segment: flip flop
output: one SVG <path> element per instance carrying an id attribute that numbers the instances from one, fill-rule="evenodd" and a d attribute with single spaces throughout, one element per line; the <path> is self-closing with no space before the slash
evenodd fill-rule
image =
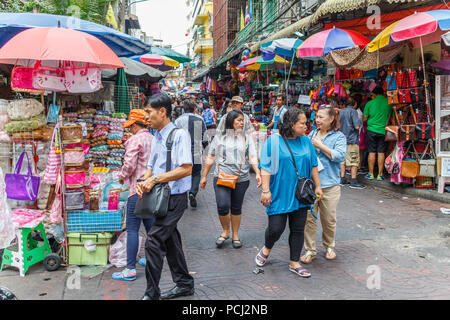
<path id="1" fill-rule="evenodd" d="M 309 278 L 311 275 L 311 273 L 306 269 L 302 267 L 297 267 L 299 268 L 294 269 L 290 267 L 289 266 L 289 270 L 292 272 L 293 272 L 299 276 L 305 278 Z"/>
<path id="2" fill-rule="evenodd" d="M 216 244 L 217 248 L 221 248 L 224 243 L 227 239 L 229 239 L 230 236 L 227 237 L 219 236 L 216 241 Z M 224 240 L 220 240 L 221 237 Z"/>
<path id="3" fill-rule="evenodd" d="M 131 272 L 131 270 L 129 269 L 124 269 L 123 271 L 114 273 L 112 274 L 112 278 L 116 280 L 131 281 L 137 280 L 136 279 L 136 272 Z M 129 272 L 133 274 L 135 275 L 133 276 L 129 276 Z"/>

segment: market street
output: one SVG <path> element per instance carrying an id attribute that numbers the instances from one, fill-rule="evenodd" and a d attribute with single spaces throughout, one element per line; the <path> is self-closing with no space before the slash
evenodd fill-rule
<path id="1" fill-rule="evenodd" d="M 187 298 L 196 300 L 223 299 L 248 299 L 252 300 L 283 299 L 450 299 L 450 255 L 450 216 L 441 213 L 439 209 L 450 205 L 416 198 L 405 198 L 401 195 L 382 191 L 369 187 L 364 190 L 352 190 L 347 187 L 343 188 L 342 197 L 338 209 L 336 244 L 337 260 L 327 261 L 319 239 L 322 229 L 318 228 L 318 256 L 308 268 L 313 275 L 308 279 L 299 278 L 288 270 L 288 255 L 287 230 L 274 248 L 263 273 L 256 275 L 252 272 L 255 268 L 254 257 L 263 244 L 267 217 L 259 200 L 260 191 L 256 189 L 253 179 L 245 198 L 240 236 L 244 245 L 241 249 L 233 249 L 229 240 L 222 249 L 216 249 L 215 240 L 221 231 L 216 212 L 215 198 L 210 178 L 206 190 L 199 193 L 197 210 L 188 209 L 179 224 L 189 269 L 195 280 L 195 295 Z M 128 282 L 112 280 L 111 275 L 121 268 L 109 268 L 101 275 L 88 279 L 82 266 L 80 289 L 68 289 L 78 282 L 64 268 L 48 273 L 40 263 L 30 269 L 25 277 L 21 278 L 16 270 L 10 268 L 0 273 L 0 285 L 8 287 L 21 299 L 141 299 L 146 285 L 144 268 L 137 265 L 137 280 Z M 173 284 L 166 262 L 160 285 L 162 291 L 172 288 Z"/>

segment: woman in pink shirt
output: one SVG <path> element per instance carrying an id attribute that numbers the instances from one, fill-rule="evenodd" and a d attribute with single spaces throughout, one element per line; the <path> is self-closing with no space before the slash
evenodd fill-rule
<path id="1" fill-rule="evenodd" d="M 122 184 L 127 183 L 130 187 L 130 191 L 127 206 L 127 217 L 126 221 L 127 235 L 127 265 L 125 269 L 120 272 L 113 273 L 113 279 L 130 281 L 136 279 L 136 259 L 139 249 L 139 227 L 143 221 L 147 234 L 154 222 L 154 219 L 143 219 L 139 218 L 134 215 L 135 206 L 138 199 L 138 196 L 135 191 L 138 179 L 142 177 L 147 170 L 147 164 L 150 158 L 151 144 L 153 136 L 146 127 L 147 124 L 145 119 L 146 115 L 145 110 L 135 109 L 130 111 L 129 119 L 123 126 L 123 128 L 129 128 L 133 135 L 125 143 L 126 152 L 124 158 L 124 162 L 119 175 L 119 182 Z M 145 265 L 145 258 L 139 260 L 140 265 Z"/>

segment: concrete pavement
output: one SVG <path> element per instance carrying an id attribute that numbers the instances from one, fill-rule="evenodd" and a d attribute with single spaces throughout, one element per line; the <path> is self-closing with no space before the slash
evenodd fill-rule
<path id="1" fill-rule="evenodd" d="M 263 207 L 259 202 L 260 191 L 256 189 L 254 180 L 246 194 L 240 236 L 244 246 L 240 249 L 234 249 L 229 239 L 221 250 L 215 247 L 215 240 L 222 230 L 216 212 L 215 198 L 210 176 L 207 189 L 198 194 L 198 208 L 187 210 L 179 224 L 189 269 L 195 280 L 195 295 L 183 299 L 188 300 L 244 299 L 255 300 L 280 299 L 284 300 L 349 299 L 450 299 L 450 216 L 442 214 L 439 209 L 443 207 L 450 208 L 450 204 L 409 197 L 405 200 L 403 195 L 369 186 L 363 190 L 354 190 L 344 186 L 338 211 L 336 245 L 337 260 L 329 261 L 324 258 L 325 251 L 321 246 L 321 233 L 320 222 L 318 229 L 318 256 L 308 267 L 313 276 L 308 279 L 300 278 L 288 270 L 289 252 L 286 231 L 274 248 L 263 273 L 256 275 L 252 272 L 255 268 L 254 257 L 263 244 L 267 218 Z M 10 287 L 21 299 L 96 299 L 113 300 L 141 299 L 146 287 L 144 267 L 138 266 L 137 280 L 130 282 L 113 281 L 110 274 L 121 269 L 110 268 L 94 278 L 81 277 L 80 289 L 70 289 L 65 285 L 72 275 L 64 268 L 54 272 L 48 272 L 39 264 L 30 269 L 25 278 L 21 278 L 16 270 L 10 269 L 0 272 L 0 286 Z M 163 291 L 172 288 L 173 284 L 167 264 L 165 264 L 160 286 Z"/>

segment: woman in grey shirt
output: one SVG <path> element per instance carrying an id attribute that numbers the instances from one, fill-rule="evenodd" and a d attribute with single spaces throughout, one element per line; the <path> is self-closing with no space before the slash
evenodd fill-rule
<path id="1" fill-rule="evenodd" d="M 258 159 L 255 145 L 251 135 L 243 133 L 244 123 L 244 114 L 239 110 L 233 110 L 227 114 L 225 122 L 225 130 L 217 133 L 210 147 L 208 155 L 200 183 L 200 188 L 205 189 L 207 182 L 207 176 L 216 159 L 217 165 L 214 172 L 214 186 L 219 217 L 223 230 L 222 234 L 216 239 L 216 247 L 221 248 L 223 244 L 230 236 L 230 224 L 232 231 L 232 244 L 234 248 L 239 248 L 243 246 L 238 234 L 241 221 L 241 214 L 244 197 L 249 184 L 249 169 L 251 164 L 256 174 L 256 180 L 259 188 L 261 184 L 261 178 L 260 171 L 258 167 Z M 235 188 L 226 187 L 221 185 L 217 185 L 219 172 L 225 174 L 239 176 Z"/>

